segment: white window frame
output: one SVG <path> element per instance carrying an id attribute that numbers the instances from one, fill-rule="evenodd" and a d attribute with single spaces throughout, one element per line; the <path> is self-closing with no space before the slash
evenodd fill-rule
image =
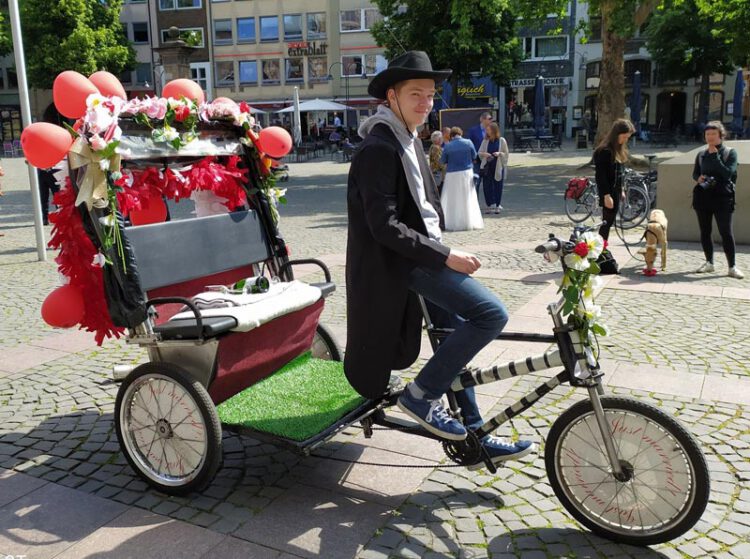
<path id="1" fill-rule="evenodd" d="M 531 39 L 531 55 L 523 61 L 539 61 L 546 60 L 544 61 L 561 60 L 566 60 L 569 58 L 570 40 L 569 35 L 545 35 L 541 36 L 523 37 L 524 41 Z M 566 42 L 565 53 L 559 56 L 546 56 L 538 57 L 534 56 L 537 47 L 536 45 L 537 39 L 560 39 L 564 38 Z M 524 53 L 525 51 L 525 45 L 524 47 Z"/>
<path id="2" fill-rule="evenodd" d="M 377 9 L 375 8 L 355 8 L 353 9 L 339 10 L 339 23 L 340 33 L 359 33 L 369 31 L 365 27 L 365 9 Z M 358 29 L 344 30 L 342 27 L 342 23 L 341 14 L 345 11 L 350 12 L 355 11 L 353 12 L 359 11 L 360 19 L 360 26 Z"/>
<path id="3" fill-rule="evenodd" d="M 202 39 L 200 44 L 196 48 L 205 48 L 205 33 L 203 27 L 190 27 L 188 28 L 179 28 L 180 32 L 186 31 L 187 32 L 195 31 L 199 31 Z M 165 35 L 170 29 L 161 29 L 160 34 L 161 44 L 165 43 Z"/>
<path id="4" fill-rule="evenodd" d="M 171 0 L 172 8 L 162 8 L 161 4 L 162 0 L 158 0 L 158 7 L 159 11 L 187 10 L 196 9 L 202 9 L 203 5 L 203 0 L 198 0 L 199 4 L 198 6 L 182 7 L 177 6 L 179 0 Z"/>

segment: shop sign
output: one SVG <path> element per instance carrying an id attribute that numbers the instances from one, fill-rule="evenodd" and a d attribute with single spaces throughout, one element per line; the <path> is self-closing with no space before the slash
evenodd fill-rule
<path id="1" fill-rule="evenodd" d="M 519 79 L 511 80 L 510 86 L 514 88 L 521 87 L 534 87 L 536 83 L 536 78 L 525 78 L 523 79 Z M 564 85 L 568 83 L 569 77 L 553 77 L 549 78 L 544 78 L 544 86 L 557 85 Z"/>
<path id="2" fill-rule="evenodd" d="M 303 56 L 326 55 L 327 47 L 327 43 L 323 43 L 303 41 L 301 42 L 291 42 L 287 44 L 288 54 L 290 57 Z"/>
<path id="3" fill-rule="evenodd" d="M 477 86 L 458 86 L 457 91 L 458 95 L 466 99 L 478 98 L 483 97 L 488 97 L 489 95 L 486 91 L 485 83 Z"/>

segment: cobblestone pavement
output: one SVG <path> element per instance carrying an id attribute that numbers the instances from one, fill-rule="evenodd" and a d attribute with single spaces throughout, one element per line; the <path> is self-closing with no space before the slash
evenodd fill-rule
<path id="1" fill-rule="evenodd" d="M 712 471 L 711 505 L 693 531 L 669 543 L 647 549 L 615 544 L 584 531 L 562 508 L 546 479 L 542 455 L 544 438 L 555 418 L 582 394 L 561 386 L 513 423 L 517 435 L 542 443 L 540 452 L 491 475 L 457 468 L 432 468 L 445 457 L 436 442 L 416 443 L 400 433 L 377 431 L 370 441 L 352 428 L 317 452 L 364 463 L 355 465 L 302 457 L 274 445 L 228 433 L 224 435 L 224 464 L 213 483 L 201 493 L 178 498 L 151 491 L 133 472 L 119 451 L 112 418 L 117 385 L 110 380 L 112 364 L 144 362 L 145 353 L 120 341 L 109 341 L 101 348 L 90 348 L 15 372 L 0 375 L 0 466 L 89 494 L 250 541 L 297 556 L 384 558 L 388 557 L 595 558 L 642 557 L 750 557 L 750 422 L 746 406 L 617 388 L 611 391 L 648 401 L 679 418 L 700 441 Z M 677 280 L 709 290 L 698 294 L 632 291 L 618 285 L 600 295 L 609 325 L 619 336 L 604 341 L 605 353 L 625 360 L 739 378 L 747 376 L 750 348 L 746 334 L 750 301 L 721 296 L 720 287 L 745 287 L 722 276 L 694 278 L 686 273 L 701 258 L 697 247 L 687 245 L 670 250 L 670 273 L 656 276 L 654 286 L 673 286 Z M 544 158 L 517 157 L 529 169 L 514 167 L 504 200 L 505 214 L 488 217 L 486 230 L 446 234 L 446 243 L 475 251 L 484 261 L 485 282 L 501 295 L 513 315 L 534 299 L 546 285 L 510 277 L 553 272 L 531 249 L 549 233 L 566 234 L 571 226 L 562 216 L 561 184 L 585 161 L 583 157 L 546 153 Z M 5 287 L 0 306 L 0 352 L 17 350 L 32 341 L 59 335 L 38 319 L 39 303 L 56 282 L 54 263 L 36 263 L 28 206 L 30 197 L 22 189 L 24 167 L 11 160 L 6 163 L 6 195 L 0 203 L 0 281 Z M 332 272 L 340 288 L 328 301 L 324 319 L 340 332 L 344 325 L 345 174 L 349 166 L 325 162 L 293 165 L 287 206 L 282 209 L 283 231 L 296 257 L 331 255 Z M 497 413 L 540 382 L 534 375 L 481 388 L 482 409 Z M 428 470 L 392 469 L 365 465 L 369 461 L 428 466 Z M 625 266 L 625 280 L 636 278 L 639 264 L 635 260 Z M 189 204 L 173 208 L 176 216 L 189 214 Z M 748 251 L 744 246 L 739 263 L 747 269 Z M 310 545 L 307 532 L 317 534 L 320 541 Z"/>

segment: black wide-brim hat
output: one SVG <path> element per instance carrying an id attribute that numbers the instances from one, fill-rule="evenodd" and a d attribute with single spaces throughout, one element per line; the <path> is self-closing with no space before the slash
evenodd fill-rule
<path id="1" fill-rule="evenodd" d="M 386 93 L 389 88 L 402 81 L 414 79 L 432 79 L 436 82 L 440 82 L 450 77 L 452 70 L 433 70 L 431 62 L 427 54 L 423 51 L 408 51 L 390 61 L 387 68 L 373 78 L 368 87 L 368 94 L 378 99 L 387 99 Z"/>

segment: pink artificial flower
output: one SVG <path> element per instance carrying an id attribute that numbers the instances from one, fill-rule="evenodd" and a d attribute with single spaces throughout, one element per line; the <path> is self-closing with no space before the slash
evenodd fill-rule
<path id="1" fill-rule="evenodd" d="M 93 134 L 89 140 L 91 147 L 94 151 L 99 151 L 105 149 L 107 146 L 107 142 L 98 134 Z"/>
<path id="2" fill-rule="evenodd" d="M 243 113 L 249 113 L 251 112 L 251 108 L 247 102 L 243 101 L 239 104 L 240 112 Z"/>
<path id="3" fill-rule="evenodd" d="M 190 108 L 186 105 L 180 105 L 174 108 L 175 121 L 180 122 L 184 122 L 190 115 Z"/>

